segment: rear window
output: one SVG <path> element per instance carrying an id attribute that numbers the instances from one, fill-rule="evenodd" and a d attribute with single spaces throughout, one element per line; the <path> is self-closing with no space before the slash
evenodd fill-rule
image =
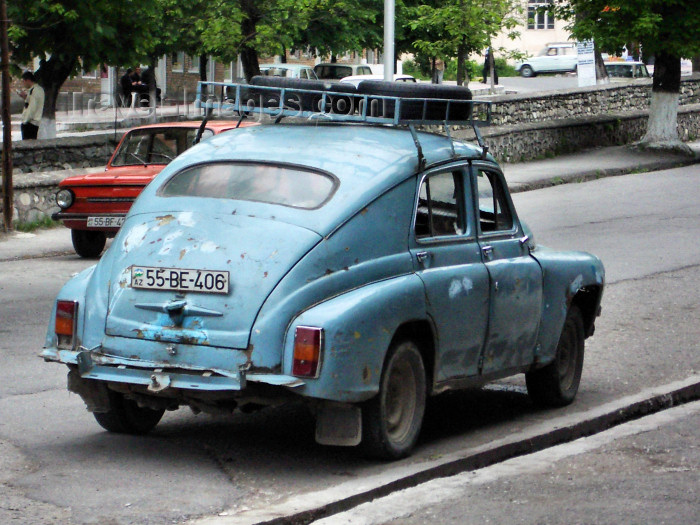
<path id="1" fill-rule="evenodd" d="M 347 76 L 352 76 L 352 68 L 348 66 L 330 65 L 318 65 L 313 68 L 318 78 L 325 79 L 341 79 Z"/>
<path id="2" fill-rule="evenodd" d="M 165 197 L 177 197 L 182 196 L 193 197 L 220 198 L 261 202 L 305 209 L 312 209 L 320 207 L 331 197 L 337 186 L 336 180 L 330 175 L 295 167 L 253 163 L 217 163 L 195 166 L 178 173 L 166 182 L 158 193 Z"/>

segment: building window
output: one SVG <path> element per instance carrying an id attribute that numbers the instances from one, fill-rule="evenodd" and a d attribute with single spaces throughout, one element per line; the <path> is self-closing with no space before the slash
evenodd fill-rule
<path id="1" fill-rule="evenodd" d="M 171 54 L 172 68 L 172 72 L 184 72 L 184 59 L 185 55 L 184 52 L 179 52 Z"/>
<path id="2" fill-rule="evenodd" d="M 191 59 L 191 64 L 189 70 L 190 73 L 195 73 L 199 74 L 200 70 L 200 56 L 198 55 L 196 56 L 192 56 Z"/>
<path id="3" fill-rule="evenodd" d="M 528 5 L 528 29 L 538 30 L 547 29 L 554 29 L 554 16 L 545 10 L 553 3 L 553 0 L 529 0 Z"/>

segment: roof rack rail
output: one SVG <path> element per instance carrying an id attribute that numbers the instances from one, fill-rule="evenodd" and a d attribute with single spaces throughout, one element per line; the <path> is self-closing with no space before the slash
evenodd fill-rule
<path id="1" fill-rule="evenodd" d="M 467 125 L 473 128 L 477 141 L 482 150 L 482 157 L 486 158 L 488 151 L 478 126 L 491 124 L 491 102 L 478 100 L 470 99 L 393 96 L 357 92 L 344 85 L 325 83 L 322 89 L 316 89 L 221 82 L 199 82 L 195 107 L 204 109 L 209 116 L 215 109 L 219 116 L 234 115 L 242 119 L 251 114 L 266 115 L 277 124 L 284 116 L 311 119 L 323 119 L 331 122 L 380 124 L 409 127 L 417 150 L 419 167 L 424 167 L 426 162 L 415 126 L 420 125 L 443 125 L 452 146 L 453 157 L 456 153 L 449 125 Z"/>
<path id="2" fill-rule="evenodd" d="M 487 101 L 377 95 L 357 92 L 334 91 L 334 84 L 328 84 L 328 89 L 307 89 L 222 82 L 198 82 L 196 107 L 215 110 L 220 116 L 248 114 L 268 115 L 272 120 L 279 120 L 284 117 L 294 117 L 310 119 L 322 119 L 335 122 L 353 122 L 395 125 L 489 125 L 491 120 L 491 102 Z"/>

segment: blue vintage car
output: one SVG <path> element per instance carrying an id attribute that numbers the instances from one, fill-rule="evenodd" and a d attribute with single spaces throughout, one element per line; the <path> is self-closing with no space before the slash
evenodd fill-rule
<path id="1" fill-rule="evenodd" d="M 579 387 L 586 338 L 593 334 L 604 285 L 604 269 L 598 258 L 582 252 L 558 252 L 538 246 L 514 209 L 501 169 L 483 147 L 450 140 L 449 136 L 417 131 L 414 118 L 401 122 L 399 96 L 391 103 L 394 126 L 370 124 L 369 95 L 360 95 L 359 112 L 336 119 L 331 115 L 305 125 L 280 123 L 246 128 L 216 136 L 183 153 L 156 177 L 134 204 L 117 236 L 101 260 L 69 281 L 58 295 L 41 357 L 68 365 L 68 389 L 80 394 L 100 425 L 112 432 L 143 433 L 153 429 L 165 411 L 188 405 L 196 412 L 224 413 L 304 398 L 317 416 L 316 441 L 336 445 L 362 445 L 370 455 L 393 459 L 409 454 L 420 432 L 427 396 L 524 372 L 529 394 L 539 405 L 562 406 L 572 402 Z"/>

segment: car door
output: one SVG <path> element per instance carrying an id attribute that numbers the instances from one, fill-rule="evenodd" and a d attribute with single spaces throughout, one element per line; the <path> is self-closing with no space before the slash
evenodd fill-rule
<path id="1" fill-rule="evenodd" d="M 477 236 L 482 258 L 488 271 L 490 283 L 490 306 L 488 332 L 481 360 L 481 373 L 485 375 L 494 374 L 500 371 L 518 368 L 533 361 L 542 307 L 542 270 L 538 263 L 530 254 L 528 240 L 517 219 L 501 172 L 491 165 L 477 163 L 472 168 L 472 180 L 473 190 L 477 196 L 475 213 L 477 221 Z"/>
<path id="2" fill-rule="evenodd" d="M 473 207 L 465 204 L 471 200 L 471 186 L 467 183 L 468 165 L 457 165 L 427 173 L 418 179 L 418 196 L 414 210 L 414 220 L 410 246 L 416 273 L 424 283 L 428 313 L 432 319 L 436 333 L 435 383 L 478 374 L 478 363 L 485 337 L 488 320 L 489 277 L 477 243 Z"/>

